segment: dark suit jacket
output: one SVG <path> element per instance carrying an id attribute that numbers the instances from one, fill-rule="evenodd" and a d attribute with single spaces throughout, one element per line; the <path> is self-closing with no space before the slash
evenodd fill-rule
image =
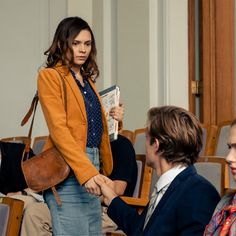
<path id="1" fill-rule="evenodd" d="M 137 214 L 136 210 L 127 205 L 118 197 L 113 200 L 108 208 L 108 214 L 115 223 L 128 235 L 148 235 L 153 236 L 157 235 L 162 236 L 184 235 L 189 236 L 203 235 L 204 229 L 209 222 L 216 206 L 220 199 L 220 197 L 214 186 L 201 176 L 197 174 L 196 169 L 192 166 L 188 167 L 175 178 L 163 196 L 158 204 L 144 230 L 143 229 L 144 222 L 147 210 L 147 206 L 144 210 L 141 215 Z"/>

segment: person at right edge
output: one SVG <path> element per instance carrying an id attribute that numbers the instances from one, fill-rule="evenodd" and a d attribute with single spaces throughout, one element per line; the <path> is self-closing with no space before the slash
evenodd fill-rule
<path id="1" fill-rule="evenodd" d="M 216 207 L 212 217 L 209 223 L 205 229 L 204 236 L 236 236 L 236 193 L 235 189 L 230 189 L 222 198 Z M 228 140 L 227 144 L 229 149 L 225 159 L 229 169 L 230 170 L 234 181 L 236 182 L 236 118 L 231 122 Z"/>
<path id="2" fill-rule="evenodd" d="M 40 69 L 38 77 L 38 91 L 39 99 L 49 132 L 49 137 L 45 145 L 44 150 L 54 146 L 57 148 L 71 168 L 72 174 L 64 181 L 57 186 L 57 190 L 63 205 L 58 207 L 51 189 L 44 191 L 44 197 L 51 213 L 53 233 L 54 236 L 89 236 L 91 235 L 96 236 L 102 234 L 101 225 L 101 209 L 100 198 L 101 192 L 100 187 L 94 182 L 94 177 L 101 175 L 99 171 L 105 175 L 111 175 L 113 164 L 106 117 L 102 107 L 99 95 L 95 87 L 95 83 L 98 76 L 99 72 L 96 62 L 96 47 L 93 33 L 87 22 L 78 17 L 69 17 L 62 20 L 59 24 L 54 35 L 53 41 L 49 49 L 43 54 L 47 55 L 46 68 Z M 64 101 L 63 86 L 61 76 L 64 81 L 66 86 L 66 97 L 67 101 Z"/>
<path id="3" fill-rule="evenodd" d="M 182 108 L 172 106 L 152 107 L 148 112 L 146 135 L 146 161 L 148 165 L 154 169 L 159 177 L 157 181 L 149 203 L 140 215 L 133 208 L 129 206 L 117 195 L 113 189 L 113 182 L 106 177 L 96 176 L 95 181 L 101 186 L 101 190 L 104 197 L 104 202 L 108 207 L 107 214 L 118 226 L 122 230 L 128 235 L 169 236 L 202 236 L 206 225 L 208 224 L 215 207 L 220 199 L 218 192 L 211 183 L 197 173 L 193 164 L 197 161 L 199 153 L 202 148 L 202 130 L 199 122 L 194 115 Z"/>

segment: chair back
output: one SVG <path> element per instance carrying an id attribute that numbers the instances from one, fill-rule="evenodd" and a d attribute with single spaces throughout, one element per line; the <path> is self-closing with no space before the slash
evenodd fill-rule
<path id="1" fill-rule="evenodd" d="M 137 198 L 138 196 L 139 198 L 140 193 L 140 189 L 142 173 L 143 166 L 142 161 L 138 160 L 136 160 L 137 164 L 137 178 L 135 188 L 133 193 L 133 197 Z"/>
<path id="2" fill-rule="evenodd" d="M 16 136 L 14 137 L 10 137 L 2 138 L 1 141 L 8 142 L 20 143 L 24 143 L 24 144 L 28 143 L 29 138 L 26 136 Z"/>
<path id="3" fill-rule="evenodd" d="M 224 159 L 228 153 L 228 146 L 227 146 L 230 129 L 230 127 L 231 121 L 227 121 L 219 124 L 218 127 L 216 135 L 216 144 L 215 148 L 214 155 L 223 157 Z M 226 187 L 226 189 L 236 189 L 236 183 L 230 170 L 228 166 L 226 172 L 226 176 L 228 179 L 228 184 Z"/>
<path id="4" fill-rule="evenodd" d="M 139 178 L 137 178 L 137 182 L 136 183 L 138 190 L 136 190 L 136 193 L 134 192 L 137 196 L 137 192 L 138 193 L 138 197 L 130 197 L 122 196 L 121 198 L 128 204 L 132 206 L 137 208 L 138 212 L 139 210 L 141 211 L 147 204 L 149 200 L 150 189 L 151 185 L 152 172 L 152 168 L 147 166 L 146 163 L 146 157 L 147 156 L 143 155 L 136 154 L 137 165 L 138 164 L 139 165 L 139 172 L 141 170 L 141 174 L 139 174 Z M 142 169 L 140 167 L 142 164 Z"/>
<path id="5" fill-rule="evenodd" d="M 4 236 L 14 236 L 19 235 L 22 217 L 23 215 L 24 201 L 18 199 L 14 199 L 9 197 L 1 197 L 0 200 L 1 204 L 7 205 L 9 210 L 8 216 L 6 234 L 5 232 Z M 0 227 L 1 229 L 1 225 L 0 223 Z"/>
<path id="6" fill-rule="evenodd" d="M 42 152 L 43 148 L 48 137 L 49 136 L 38 136 L 34 138 L 33 146 L 32 148 L 35 155 L 37 155 Z"/>
<path id="7" fill-rule="evenodd" d="M 133 145 L 134 139 L 134 132 L 130 130 L 122 130 L 121 129 L 120 134 L 130 140 L 130 141 Z"/>
<path id="8" fill-rule="evenodd" d="M 9 206 L 5 204 L 1 203 L 0 204 L 0 236 L 5 236 L 6 234 L 8 222 L 9 216 Z"/>
<path id="9" fill-rule="evenodd" d="M 229 133 L 230 129 L 230 125 L 231 121 L 226 121 L 228 122 L 224 122 L 218 125 L 218 128 L 216 136 L 216 144 L 215 151 L 214 155 L 218 156 L 222 156 L 225 157 L 227 155 L 228 151 L 227 143 L 228 141 Z"/>
<path id="10" fill-rule="evenodd" d="M 141 154 L 146 155 L 146 149 L 145 145 L 146 139 L 145 132 L 145 128 L 141 128 L 143 129 L 136 129 L 134 132 L 134 147 L 136 154 Z"/>
<path id="11" fill-rule="evenodd" d="M 218 127 L 215 125 L 202 124 L 204 123 L 201 124 L 202 130 L 202 138 L 203 142 L 202 149 L 199 155 L 202 156 L 210 156 L 214 155 L 215 148 L 216 142 L 216 135 Z"/>
<path id="12" fill-rule="evenodd" d="M 203 124 L 201 125 L 202 129 L 202 140 L 203 142 L 202 149 L 199 155 L 201 155 L 199 156 L 205 155 L 206 148 L 207 136 L 209 133 L 209 127 Z"/>
<path id="13" fill-rule="evenodd" d="M 225 187 L 227 184 L 228 178 L 227 180 L 226 167 L 226 163 L 224 158 L 217 156 L 200 156 L 198 160 L 194 165 L 196 167 L 198 174 L 199 174 L 206 178 L 216 188 L 220 195 L 223 195 L 225 192 Z"/>

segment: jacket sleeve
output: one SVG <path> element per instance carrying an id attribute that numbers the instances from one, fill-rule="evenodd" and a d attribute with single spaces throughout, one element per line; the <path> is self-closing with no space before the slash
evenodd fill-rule
<path id="1" fill-rule="evenodd" d="M 118 225 L 118 227 L 128 235 L 134 235 L 132 236 L 140 235 L 142 231 L 142 228 L 146 212 L 146 210 L 143 211 L 141 215 L 138 214 L 136 210 L 125 203 L 120 197 L 115 197 L 112 201 L 108 208 L 107 212 L 109 217 Z"/>
<path id="2" fill-rule="evenodd" d="M 65 111 L 64 107 L 62 82 L 61 81 L 60 76 L 56 70 L 52 69 L 45 69 L 40 71 L 38 77 L 38 89 L 39 99 L 49 131 L 51 139 L 53 143 L 61 153 L 67 162 L 74 172 L 80 184 L 84 184 L 88 180 L 99 173 L 90 161 L 82 147 L 76 141 L 72 135 L 68 126 L 67 125 L 67 118 L 68 116 Z"/>

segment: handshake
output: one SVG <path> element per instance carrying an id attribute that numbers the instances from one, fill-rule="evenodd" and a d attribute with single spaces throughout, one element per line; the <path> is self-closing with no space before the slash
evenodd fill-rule
<path id="1" fill-rule="evenodd" d="M 105 205 L 109 206 L 111 202 L 114 198 L 118 196 L 115 192 L 115 185 L 113 181 L 107 177 L 101 174 L 98 174 L 87 181 L 84 185 L 87 191 L 88 192 L 94 195 L 99 196 L 103 195 L 103 201 Z"/>

